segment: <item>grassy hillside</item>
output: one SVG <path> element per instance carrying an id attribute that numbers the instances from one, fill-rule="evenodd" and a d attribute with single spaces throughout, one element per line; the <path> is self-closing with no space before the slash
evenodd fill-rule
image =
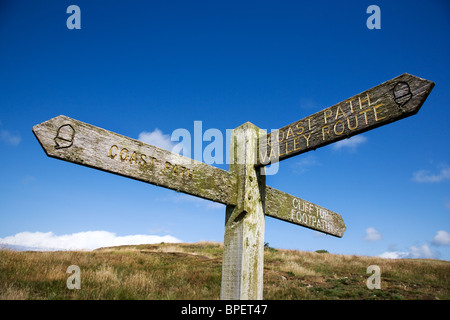
<path id="1" fill-rule="evenodd" d="M 0 250 L 0 299 L 199 299 L 219 299 L 221 278 L 222 246 L 216 243 L 198 243 L 194 244 L 169 244 L 126 246 L 105 248 L 89 252 L 75 251 L 43 252 L 19 252 L 7 250 Z M 277 300 L 300 299 L 450 299 L 450 262 L 437 260 L 389 260 L 379 258 L 287 250 L 265 249 L 264 280 L 264 298 Z M 81 271 L 81 290 L 67 290 L 66 283 L 69 276 L 66 272 L 69 265 L 78 265 Z M 379 265 L 381 272 L 381 289 L 368 290 L 366 281 L 370 275 L 366 272 L 368 265 Z"/>

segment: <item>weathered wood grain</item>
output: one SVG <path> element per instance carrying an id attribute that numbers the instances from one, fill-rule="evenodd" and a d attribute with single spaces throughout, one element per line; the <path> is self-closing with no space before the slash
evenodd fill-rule
<path id="1" fill-rule="evenodd" d="M 127 177 L 192 195 L 224 204 L 235 204 L 234 194 L 235 178 L 229 172 L 142 142 L 79 121 L 65 116 L 59 116 L 33 127 L 33 132 L 48 156 Z"/>
<path id="2" fill-rule="evenodd" d="M 312 203 L 273 188 L 266 186 L 265 210 L 266 209 L 265 215 L 299 225 L 318 231 L 338 237 L 342 237 L 346 229 L 346 227 L 341 215 Z"/>
<path id="3" fill-rule="evenodd" d="M 156 185 L 232 206 L 243 205 L 239 210 L 248 212 L 249 201 L 243 201 L 249 197 L 257 198 L 251 194 L 260 191 L 255 184 L 256 180 L 250 181 L 250 178 L 244 178 L 238 183 L 237 176 L 245 177 L 249 170 L 248 164 L 252 163 L 253 159 L 238 159 L 246 155 L 242 152 L 236 155 L 235 163 L 231 166 L 236 169 L 234 174 L 224 170 L 196 161 L 144 143 L 82 122 L 65 116 L 59 116 L 33 127 L 33 132 L 48 156 Z M 267 186 L 265 214 L 269 216 L 296 224 L 304 226 L 302 219 L 290 218 L 293 198 L 299 199 Z M 250 188 L 249 183 L 254 186 Z"/>
<path id="4" fill-rule="evenodd" d="M 33 127 L 33 132 L 48 156 L 182 192 L 221 203 L 226 204 L 226 214 L 221 295 L 221 299 L 262 299 L 263 289 L 263 275 L 265 215 L 307 227 L 322 232 L 341 237 L 346 229 L 340 215 L 313 204 L 280 191 L 266 186 L 264 172 L 265 168 L 255 168 L 254 164 L 256 156 L 258 139 L 266 133 L 250 123 L 246 123 L 232 131 L 230 172 L 225 171 L 211 166 L 112 132 L 76 120 L 65 116 L 59 116 Z"/>
<path id="5" fill-rule="evenodd" d="M 434 86 L 433 82 L 406 73 L 323 110 L 281 128 L 262 137 L 259 143 L 258 159 L 256 165 L 259 166 L 277 162 L 291 157 L 338 141 L 413 115 L 417 113 Z"/>
<path id="6" fill-rule="evenodd" d="M 171 189 L 227 205 L 225 227 L 221 299 L 262 299 L 263 286 L 264 234 L 264 215 L 266 215 L 338 237 L 342 237 L 346 229 L 343 219 L 339 214 L 276 189 L 266 186 L 264 170 L 255 167 L 279 161 L 358 134 L 417 113 L 434 86 L 433 82 L 404 74 L 317 113 L 268 134 L 248 122 L 232 131 L 231 152 L 230 172 L 217 168 L 106 130 L 63 116 L 56 117 L 33 127 L 33 132 L 48 156 Z"/>
<path id="7" fill-rule="evenodd" d="M 233 130 L 231 134 L 230 153 L 230 172 L 238 178 L 236 187 L 237 201 L 236 205 L 227 205 L 226 213 L 222 273 L 221 299 L 226 300 L 246 299 L 259 300 L 263 298 L 264 232 L 265 226 L 264 209 L 265 187 L 265 175 L 261 175 L 261 170 L 254 168 L 254 160 L 256 156 L 258 136 L 265 134 L 265 132 L 248 122 Z"/>

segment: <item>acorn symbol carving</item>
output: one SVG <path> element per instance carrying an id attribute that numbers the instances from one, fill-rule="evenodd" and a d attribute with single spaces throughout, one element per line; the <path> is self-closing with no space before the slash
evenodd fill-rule
<path id="1" fill-rule="evenodd" d="M 73 140 L 75 135 L 75 131 L 73 127 L 69 124 L 67 124 L 62 126 L 58 129 L 56 137 L 54 139 L 56 145 L 55 146 L 56 149 L 67 148 L 71 147 L 73 143 Z"/>
<path id="2" fill-rule="evenodd" d="M 398 82 L 394 88 L 393 92 L 394 96 L 394 100 L 401 109 L 412 97 L 412 94 L 409 86 L 407 82 Z"/>

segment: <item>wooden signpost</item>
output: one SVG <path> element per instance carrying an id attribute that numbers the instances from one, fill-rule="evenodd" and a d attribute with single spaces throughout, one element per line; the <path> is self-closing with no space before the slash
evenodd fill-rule
<path id="1" fill-rule="evenodd" d="M 264 166 L 380 126 L 417 113 L 433 87 L 434 83 L 408 74 L 404 74 L 322 111 L 300 120 L 269 134 L 248 122 L 232 131 L 229 172 L 124 136 L 63 116 L 56 117 L 33 127 L 33 132 L 48 156 L 127 177 L 224 204 L 226 211 L 221 295 L 221 299 L 262 299 L 263 284 L 264 234 L 264 216 L 266 215 L 338 237 L 342 237 L 346 228 L 342 217 L 334 212 L 266 185 Z"/>
<path id="2" fill-rule="evenodd" d="M 34 127 L 33 131 L 48 156 L 127 177 L 207 199 L 224 204 L 234 203 L 233 198 L 233 190 L 234 183 L 232 175 L 226 171 L 141 142 L 79 121 L 65 116 L 58 116 Z"/>
<path id="3" fill-rule="evenodd" d="M 318 148 L 404 118 L 417 113 L 434 86 L 433 82 L 432 82 L 406 73 L 332 106 L 279 129 L 262 137 L 260 143 L 259 157 L 257 165 L 265 165 L 286 159 L 299 154 L 313 150 Z"/>

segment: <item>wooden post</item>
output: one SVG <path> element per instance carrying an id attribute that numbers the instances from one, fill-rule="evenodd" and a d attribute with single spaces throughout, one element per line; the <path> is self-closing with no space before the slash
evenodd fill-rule
<path id="1" fill-rule="evenodd" d="M 226 215 L 222 272 L 221 299 L 242 300 L 240 299 L 260 300 L 263 296 L 264 233 L 265 223 L 264 217 L 265 181 L 265 175 L 261 173 L 260 168 L 254 169 L 257 158 L 257 143 L 260 136 L 266 133 L 252 124 L 248 122 L 233 130 L 231 136 L 229 172 L 237 177 L 236 192 L 237 205 L 226 205 Z"/>

